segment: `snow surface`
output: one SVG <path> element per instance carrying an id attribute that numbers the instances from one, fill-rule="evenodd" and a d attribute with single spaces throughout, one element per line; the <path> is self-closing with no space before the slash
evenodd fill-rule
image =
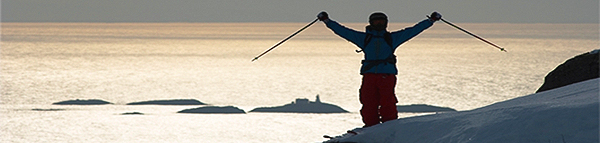
<path id="1" fill-rule="evenodd" d="M 500 143 L 513 142 L 526 143 L 530 142 L 555 143 L 599 143 L 599 79 L 597 78 L 542 92 L 497 103 L 484 107 L 468 111 L 454 112 L 407 118 L 399 119 L 359 130 L 357 135 L 345 134 L 326 142 L 360 142 L 431 143 L 484 143 Z"/>

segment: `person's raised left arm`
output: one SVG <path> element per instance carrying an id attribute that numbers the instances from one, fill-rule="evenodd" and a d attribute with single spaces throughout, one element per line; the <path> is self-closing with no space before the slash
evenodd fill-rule
<path id="1" fill-rule="evenodd" d="M 433 12 L 428 18 L 428 19 L 423 20 L 415 25 L 398 31 L 392 32 L 391 31 L 392 40 L 393 38 L 393 42 L 392 44 L 394 48 L 411 39 L 419 34 L 433 25 L 434 22 L 439 20 L 441 19 L 441 15 L 437 12 Z"/>

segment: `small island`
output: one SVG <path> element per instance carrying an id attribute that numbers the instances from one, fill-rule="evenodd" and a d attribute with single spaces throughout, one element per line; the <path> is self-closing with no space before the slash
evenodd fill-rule
<path id="1" fill-rule="evenodd" d="M 53 103 L 53 105 L 99 105 L 112 104 L 112 103 L 105 101 L 97 99 L 93 99 L 85 100 L 75 99 L 77 100 L 70 100 L 64 101 Z"/>
<path id="2" fill-rule="evenodd" d="M 171 100 L 155 100 L 136 102 L 128 103 L 125 105 L 206 105 L 206 104 L 194 99 L 175 99 Z"/>
<path id="3" fill-rule="evenodd" d="M 38 108 L 34 108 L 34 109 L 31 110 L 34 111 L 63 111 L 66 109 L 57 109 L 53 108 L 47 109 Z"/>
<path id="4" fill-rule="evenodd" d="M 221 107 L 215 106 L 206 106 L 208 107 L 203 107 L 188 109 L 182 110 L 176 113 L 190 113 L 209 114 L 245 114 L 245 111 L 236 107 L 230 106 Z"/>
<path id="5" fill-rule="evenodd" d="M 315 102 L 312 102 L 307 99 L 296 99 L 295 102 L 281 106 L 273 107 L 262 107 L 251 110 L 250 112 L 273 112 L 294 113 L 347 113 L 349 112 L 345 110 L 338 106 L 331 104 L 325 103 L 321 103 L 320 99 L 318 94 Z"/>
<path id="6" fill-rule="evenodd" d="M 445 107 L 439 107 L 430 105 L 422 104 L 413 104 L 411 105 L 398 105 L 397 108 L 398 112 L 417 113 L 436 112 L 455 112 L 456 110 L 451 108 Z"/>
<path id="7" fill-rule="evenodd" d="M 125 113 L 120 114 L 122 115 L 144 115 L 144 113 L 138 112 L 127 112 Z"/>

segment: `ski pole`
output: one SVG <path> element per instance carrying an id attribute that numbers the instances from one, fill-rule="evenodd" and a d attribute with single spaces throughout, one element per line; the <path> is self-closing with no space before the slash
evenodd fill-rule
<path id="1" fill-rule="evenodd" d="M 489 44 L 501 50 L 501 51 L 508 52 L 505 49 L 498 46 L 482 38 L 459 27 L 441 18 L 440 19 L 440 20 L 449 25 L 466 33 L 474 37 L 479 39 L 480 40 Z"/>
<path id="2" fill-rule="evenodd" d="M 259 60 L 257 59 L 264 55 L 278 46 L 291 38 L 302 31 L 307 28 L 319 20 L 317 19 L 315 19 L 315 20 L 305 26 L 291 35 L 284 39 L 267 50 L 254 58 L 252 61 L 253 62 L 257 60 Z"/>

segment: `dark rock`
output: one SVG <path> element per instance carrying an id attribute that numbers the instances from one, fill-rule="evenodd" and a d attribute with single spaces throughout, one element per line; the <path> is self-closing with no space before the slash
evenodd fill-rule
<path id="1" fill-rule="evenodd" d="M 127 105 L 206 105 L 206 104 L 194 99 L 175 99 L 171 100 L 157 100 L 145 101 L 128 103 Z"/>
<path id="2" fill-rule="evenodd" d="M 125 113 L 120 114 L 122 115 L 145 115 L 143 113 L 139 112 L 127 112 Z"/>
<path id="3" fill-rule="evenodd" d="M 66 109 L 53 109 L 55 108 L 48 109 L 34 108 L 36 109 L 32 109 L 32 111 L 63 111 Z"/>
<path id="4" fill-rule="evenodd" d="M 540 92 L 560 87 L 579 82 L 591 79 L 599 78 L 599 49 L 591 52 L 585 53 L 572 58 L 557 67 L 546 76 L 543 84 L 536 92 Z"/>
<path id="5" fill-rule="evenodd" d="M 292 103 L 281 106 L 273 107 L 262 107 L 251 110 L 250 112 L 275 112 L 296 113 L 347 113 L 349 112 L 345 110 L 338 106 L 326 103 L 322 103 L 317 94 L 317 99 L 315 102 L 311 102 L 307 99 L 296 99 L 296 103 L 292 102 Z"/>
<path id="6" fill-rule="evenodd" d="M 410 105 L 398 105 L 397 108 L 398 112 L 418 113 L 433 112 L 453 112 L 457 110 L 451 108 L 445 107 L 439 107 L 430 105 L 420 104 L 414 104 Z"/>
<path id="7" fill-rule="evenodd" d="M 230 106 L 223 107 L 211 106 L 206 106 L 208 107 L 203 107 L 188 109 L 182 110 L 176 113 L 193 113 L 212 114 L 245 114 L 245 111 L 236 107 Z"/>
<path id="8" fill-rule="evenodd" d="M 95 99 L 83 100 L 77 99 L 75 100 L 70 100 L 64 101 L 53 103 L 53 105 L 96 105 L 113 104 L 111 103 L 106 101 Z"/>

